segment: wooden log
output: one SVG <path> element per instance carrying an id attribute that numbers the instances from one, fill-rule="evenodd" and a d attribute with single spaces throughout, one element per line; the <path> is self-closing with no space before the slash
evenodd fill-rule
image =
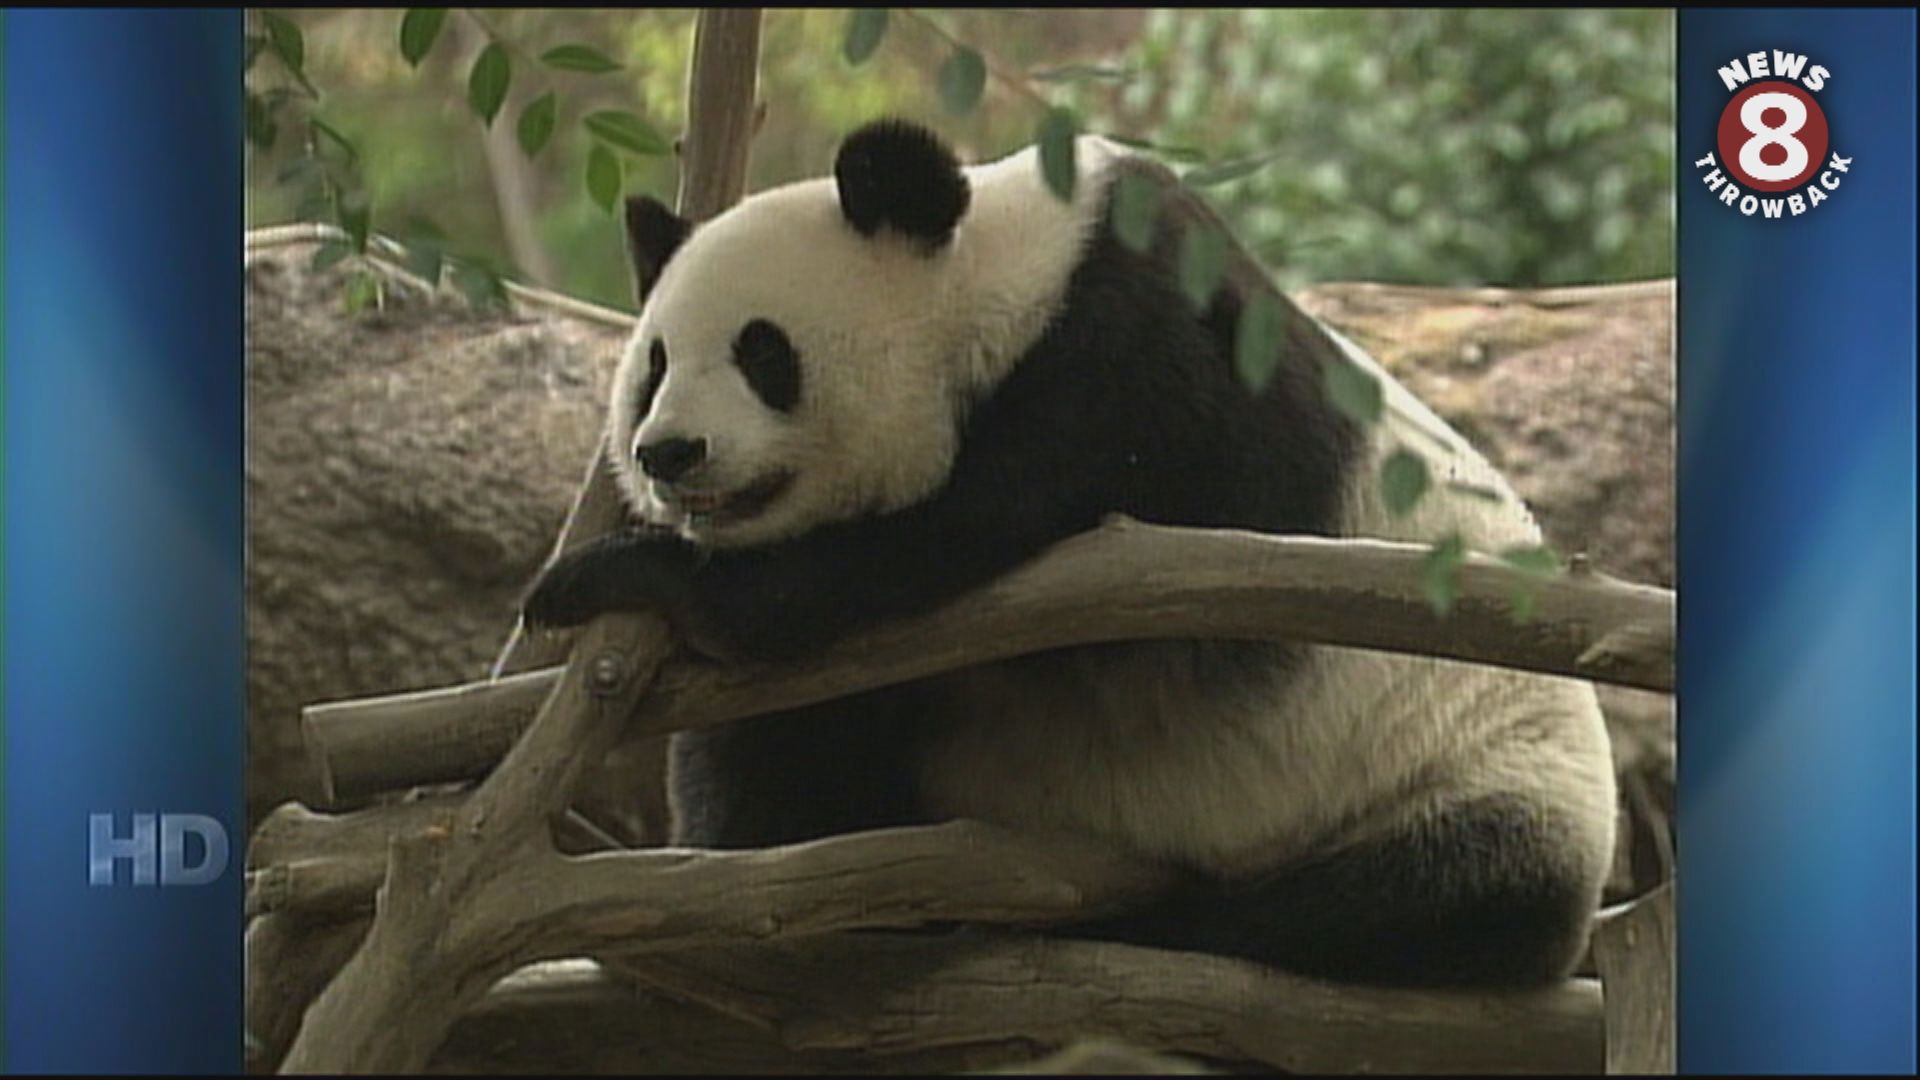
<path id="1" fill-rule="evenodd" d="M 1023 1040 L 892 1052 L 860 1050 L 805 1050 L 787 1046 L 776 1032 L 699 1005 L 641 989 L 631 979 L 605 971 L 593 961 L 575 959 L 534 964 L 503 979 L 457 1023 L 427 1068 L 434 1073 L 524 1075 L 786 1075 L 841 1074 L 952 1075 L 1030 1059 L 1043 1050 Z"/>
<path id="2" fill-rule="evenodd" d="M 838 934 L 779 944 L 648 953 L 639 957 L 602 956 L 602 962 L 655 988 L 761 1025 L 794 1049 L 890 1052 L 1020 1038 L 1059 1047 L 1088 1036 L 1118 1039 L 1149 1050 L 1191 1055 L 1214 1062 L 1304 1073 L 1497 1074 L 1597 1073 L 1604 1061 L 1603 1007 L 1598 983 L 1570 979 L 1539 990 L 1516 992 L 1387 989 L 1319 982 L 1240 961 L 1102 942 L 1059 940 L 1024 934 L 971 930 L 940 935 Z"/>
<path id="3" fill-rule="evenodd" d="M 639 616 L 613 616 L 597 620 L 581 638 L 577 652 L 534 723 L 493 774 L 461 806 L 451 825 L 395 838 L 390 847 L 385 882 L 365 941 L 309 1009 L 282 1067 L 286 1072 L 414 1072 L 422 1068 L 460 1013 L 498 979 L 530 957 L 523 957 L 524 936 L 544 930 L 541 908 L 507 901 L 516 912 L 530 915 L 523 925 L 502 925 L 489 919 L 501 904 L 500 891 L 519 897 L 550 861 L 563 861 L 552 847 L 548 823 L 564 812 L 573 785 L 587 765 L 615 744 L 634 705 L 649 686 L 667 647 L 667 629 L 660 620 Z"/>
<path id="4" fill-rule="evenodd" d="M 1458 598 L 1449 616 L 1434 614 L 1420 588 L 1425 545 L 1165 527 L 1116 518 L 932 615 L 875 628 L 798 664 L 723 667 L 680 655 L 669 662 L 635 723 L 650 732 L 709 725 L 1059 646 L 1134 639 L 1201 637 L 1307 641 L 1437 656 L 1666 691 L 1673 686 L 1674 594 L 1589 572 L 1538 581 L 1533 619 L 1516 626 L 1509 605 L 1515 572 L 1495 558 L 1473 554 L 1460 569 Z M 481 776 L 524 727 L 549 672 L 531 672 L 490 683 L 313 706 L 303 712 L 304 733 L 330 802 L 349 801 L 382 788 Z"/>
<path id="5" fill-rule="evenodd" d="M 1675 1012 L 1677 942 L 1675 935 L 1674 887 L 1671 881 L 1634 903 L 1628 910 L 1602 922 L 1595 930 L 1592 949 L 1606 992 L 1606 1071 L 1610 1074 L 1645 1075 L 1672 1075 L 1677 1067 Z"/>
<path id="6" fill-rule="evenodd" d="M 298 1031 L 306 1009 L 363 941 L 369 920 L 365 915 L 340 917 L 280 913 L 251 920 L 245 934 L 245 987 L 246 1065 L 248 1072 L 271 1072 L 277 1068 Z"/>

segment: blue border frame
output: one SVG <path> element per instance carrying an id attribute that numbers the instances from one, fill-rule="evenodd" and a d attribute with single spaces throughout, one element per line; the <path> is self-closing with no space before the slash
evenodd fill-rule
<path id="1" fill-rule="evenodd" d="M 1687 1071 L 1912 1071 L 1914 1065 L 1915 15 L 1910 11 L 1686 11 L 1679 16 L 1680 426 L 1680 1057 Z M 83 820 L 96 811 L 196 812 L 242 828 L 244 709 L 240 105 L 240 11 L 9 11 L 0 56 L 5 85 L 5 587 L 5 1064 L 16 1071 L 238 1071 L 241 1046 L 240 850 L 225 878 L 201 889 L 88 888 Z M 1725 91 L 1713 71 L 1735 55 L 1776 46 L 1812 54 L 1835 74 L 1820 100 L 1853 167 L 1833 199 L 1801 219 L 1746 219 L 1711 200 L 1690 163 L 1705 150 Z"/>
<path id="2" fill-rule="evenodd" d="M 1677 70 L 1680 300 L 1679 383 L 1679 1052 L 1683 1071 L 1913 1072 L 1915 1049 L 1915 308 L 1915 24 L 1913 11 L 1692 10 L 1680 14 Z M 1804 52 L 1833 75 L 1817 98 L 1830 123 L 1834 151 L 1855 159 L 1830 199 L 1798 218 L 1750 219 L 1714 200 L 1693 162 L 1714 147 L 1714 129 L 1729 94 L 1716 69 L 1762 48 Z"/>
<path id="3" fill-rule="evenodd" d="M 5 39 L 6 391 L 5 957 L 7 1067 L 15 1071 L 234 1072 L 242 1067 L 242 874 L 244 742 L 242 203 L 242 14 L 238 11 L 11 10 Z M 124 836 L 132 813 L 198 813 L 218 818 L 234 841 L 225 875 L 201 887 L 89 886 L 88 814 L 113 812 Z"/>

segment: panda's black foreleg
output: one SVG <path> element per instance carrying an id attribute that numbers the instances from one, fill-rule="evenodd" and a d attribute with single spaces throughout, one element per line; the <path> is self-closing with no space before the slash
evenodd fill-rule
<path id="1" fill-rule="evenodd" d="M 1558 854 L 1550 821 L 1515 799 L 1486 798 L 1455 807 L 1419 825 L 1247 883 L 1197 883 L 1138 912 L 1070 929 L 1069 934 L 1253 960 L 1297 973 L 1330 979 L 1392 985 L 1526 986 L 1565 977 L 1584 942 L 1594 900 Z"/>
<path id="2" fill-rule="evenodd" d="M 892 618 L 923 613 L 1006 570 L 1043 547 L 1052 537 L 1028 537 L 1012 531 L 974 534 L 950 527 L 938 507 L 921 509 L 819 530 L 789 541 L 747 549 L 700 549 L 663 530 L 631 530 L 613 534 L 565 555 L 546 568 L 523 600 L 522 613 L 531 626 L 578 626 L 601 614 L 617 611 L 657 611 L 670 617 L 681 637 L 698 651 L 725 660 L 786 660 L 820 650 L 847 633 Z"/>
<path id="3" fill-rule="evenodd" d="M 522 615 L 535 627 L 568 627 L 580 625 L 601 614 L 614 611 L 670 610 L 685 601 L 702 554 L 670 531 L 635 529 L 612 533 L 565 554 L 545 568 L 521 602 Z"/>

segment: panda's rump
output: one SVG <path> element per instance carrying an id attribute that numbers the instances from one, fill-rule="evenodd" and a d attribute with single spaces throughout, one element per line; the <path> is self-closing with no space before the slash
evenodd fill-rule
<path id="1" fill-rule="evenodd" d="M 1611 775 L 1586 686 L 1454 662 L 1347 649 L 1274 647 L 1249 643 L 1162 642 L 1062 651 L 947 676 L 928 685 L 937 723 L 920 765 L 920 788 L 929 817 L 976 817 L 1012 826 L 1073 830 L 1194 871 L 1191 887 L 1121 919 L 1081 929 L 1087 935 L 1254 959 L 1304 973 L 1392 982 L 1523 983 L 1564 974 L 1594 909 L 1611 848 Z"/>
<path id="2" fill-rule="evenodd" d="M 1587 872 L 1567 855 L 1577 849 L 1562 817 L 1513 796 L 1496 796 L 1448 804 L 1385 833 L 1244 882 L 1197 879 L 1188 888 L 1120 917 L 1068 928 L 1070 934 L 1249 959 L 1311 976 L 1404 985 L 1422 984 L 1527 985 L 1564 977 L 1582 946 L 1594 903 Z"/>

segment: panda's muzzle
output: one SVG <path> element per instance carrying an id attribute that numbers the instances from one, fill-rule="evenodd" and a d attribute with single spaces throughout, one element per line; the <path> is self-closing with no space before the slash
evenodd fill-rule
<path id="1" fill-rule="evenodd" d="M 667 507 L 688 515 L 703 525 L 724 525 L 748 520 L 758 515 L 783 494 L 794 479 L 792 471 L 779 470 L 730 493 L 714 493 L 691 491 L 675 487 L 668 483 L 655 483 L 655 496 Z"/>

